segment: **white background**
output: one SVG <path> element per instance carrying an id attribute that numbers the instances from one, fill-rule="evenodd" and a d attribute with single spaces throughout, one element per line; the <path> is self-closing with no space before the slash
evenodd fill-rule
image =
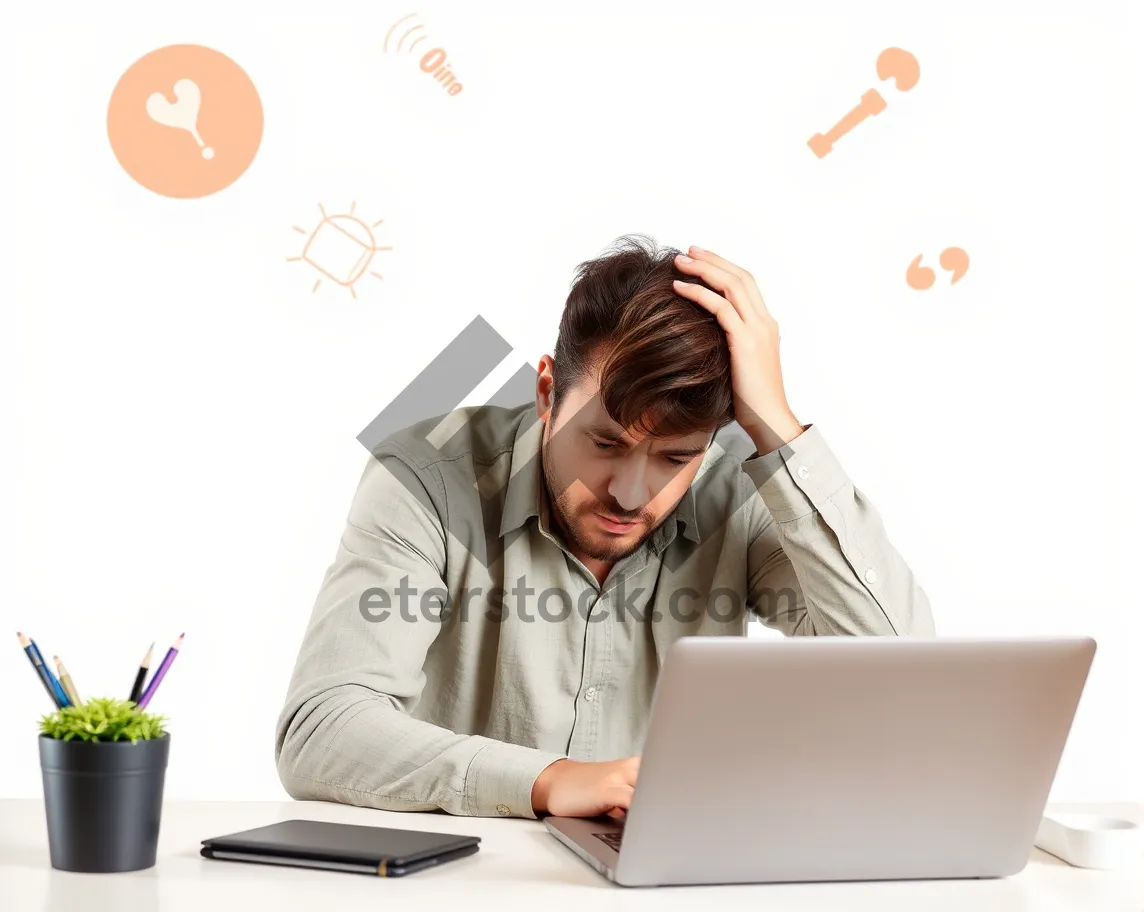
<path id="1" fill-rule="evenodd" d="M 786 388 L 797 416 L 820 427 L 930 594 L 940 634 L 1093 634 L 1100 648 L 1052 794 L 1056 800 L 1144 800 L 1144 679 L 1138 458 L 1140 292 L 1139 71 L 1130 27 L 1098 4 L 928 6 L 931 14 L 887 4 L 817 4 L 818 16 L 794 15 L 795 4 L 731 3 L 420 4 L 279 2 L 258 19 L 236 3 L 27 5 L 6 23 L 2 40 L 0 352 L 0 611 L 11 634 L 24 629 L 67 662 L 82 693 L 124 695 L 149 641 L 161 652 L 184 629 L 187 643 L 152 707 L 172 719 L 168 797 L 273 798 L 283 795 L 273 769 L 273 728 L 301 635 L 366 457 L 354 436 L 478 312 L 516 348 L 468 402 L 480 402 L 520 365 L 550 351 L 574 266 L 628 231 L 646 232 L 664 244 L 706 246 L 753 271 L 782 329 Z M 106 104 L 119 75 L 142 54 L 171 43 L 202 43 L 228 54 L 251 75 L 265 105 L 265 136 L 252 168 L 229 189 L 201 200 L 166 200 L 136 185 L 116 163 L 105 133 Z M 355 201 L 360 215 L 384 221 L 376 278 L 361 281 L 358 300 L 297 262 L 303 228 Z M 34 722 L 49 707 L 13 637 L 0 653 L 0 690 L 8 707 L 0 756 L 0 794 L 33 797 L 40 791 Z M 409 57 L 381 51 L 388 26 L 415 8 L 465 88 L 451 97 Z M 913 292 L 903 278 L 910 259 L 955 245 L 970 252 L 970 271 L 958 285 Z M 805 145 L 877 85 L 890 105 L 819 161 Z M 889 45 L 913 51 L 923 75 L 909 94 L 877 81 L 874 60 Z"/>

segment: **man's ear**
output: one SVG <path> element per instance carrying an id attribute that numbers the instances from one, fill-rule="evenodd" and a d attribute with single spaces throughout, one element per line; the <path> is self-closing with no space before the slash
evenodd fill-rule
<path id="1" fill-rule="evenodd" d="M 536 394 L 536 405 L 538 418 L 543 421 L 547 421 L 550 416 L 553 403 L 554 391 L 554 363 L 551 355 L 543 355 L 537 369 Z"/>

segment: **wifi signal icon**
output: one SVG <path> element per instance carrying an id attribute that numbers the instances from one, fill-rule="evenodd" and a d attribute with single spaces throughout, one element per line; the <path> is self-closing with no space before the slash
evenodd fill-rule
<path id="1" fill-rule="evenodd" d="M 418 44 L 425 39 L 424 25 L 419 23 L 414 24 L 410 22 L 419 14 L 411 13 L 396 21 L 387 32 L 383 46 L 385 52 L 412 53 Z M 405 41 L 412 38 L 407 46 Z"/>
<path id="2" fill-rule="evenodd" d="M 384 48 L 386 52 L 392 51 L 411 54 L 426 37 L 423 24 L 412 21 L 417 14 L 411 13 L 398 20 L 390 28 L 385 37 Z M 419 69 L 428 74 L 445 89 L 451 97 L 460 93 L 463 87 L 452 67 L 452 62 L 447 60 L 445 49 L 435 46 L 423 54 L 419 62 Z"/>

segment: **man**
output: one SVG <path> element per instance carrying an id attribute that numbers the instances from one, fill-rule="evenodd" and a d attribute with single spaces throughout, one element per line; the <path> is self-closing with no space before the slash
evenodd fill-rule
<path id="1" fill-rule="evenodd" d="M 623 815 L 633 793 L 655 680 L 666 648 L 683 635 L 743 635 L 751 617 L 787 635 L 933 635 L 928 599 L 884 532 L 879 514 L 848 478 L 815 425 L 800 423 L 788 404 L 780 369 L 778 329 L 749 273 L 714 253 L 692 247 L 687 256 L 636 235 L 621 239 L 608 254 L 580 265 L 563 314 L 554 356 L 540 359 L 534 402 L 517 408 L 468 408 L 437 416 L 392 435 L 373 452 L 352 505 L 342 540 L 316 601 L 278 725 L 276 755 L 280 779 L 291 796 L 399 810 L 443 810 L 455 815 Z M 714 436 L 735 421 L 740 433 Z"/>

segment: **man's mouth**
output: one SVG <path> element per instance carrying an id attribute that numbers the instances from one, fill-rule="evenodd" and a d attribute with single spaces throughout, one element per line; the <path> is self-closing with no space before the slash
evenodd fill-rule
<path id="1" fill-rule="evenodd" d="M 618 520 L 606 514 L 596 512 L 596 516 L 600 524 L 606 531 L 619 534 L 625 533 L 630 531 L 640 524 L 637 520 Z"/>

